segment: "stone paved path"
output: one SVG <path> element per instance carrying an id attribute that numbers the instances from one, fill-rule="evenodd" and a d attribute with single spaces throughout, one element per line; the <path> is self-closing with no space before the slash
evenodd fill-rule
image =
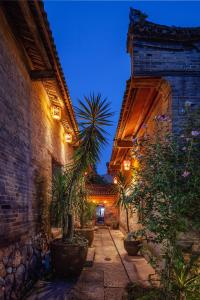
<path id="1" fill-rule="evenodd" d="M 120 257 L 116 249 L 108 229 L 98 229 L 95 235 L 94 245 L 95 247 L 95 259 L 93 267 L 90 269 L 84 270 L 78 282 L 75 287 L 72 291 L 69 299 L 86 300 L 120 300 L 124 291 L 124 287 L 126 286 L 129 281 L 128 275 L 123 265 Z"/>
<path id="2" fill-rule="evenodd" d="M 70 283 L 58 281 L 48 282 L 38 282 L 31 293 L 26 299 L 29 300 L 121 300 L 123 295 L 125 286 L 131 281 L 133 282 L 137 282 L 145 286 L 149 286 L 148 277 L 155 272 L 142 256 L 134 256 L 132 257 L 127 255 L 123 245 L 123 234 L 118 230 L 111 230 L 100 228 L 95 232 L 95 236 L 93 245 L 95 248 L 95 258 L 93 266 L 84 269 L 81 274 L 77 282 L 72 282 Z"/>
<path id="3" fill-rule="evenodd" d="M 29 300 L 91 300 L 121 300 L 125 285 L 130 281 L 126 270 L 123 265 L 123 264 L 114 244 L 108 229 L 98 229 L 95 235 L 94 243 L 95 251 L 95 258 L 93 267 L 84 269 L 79 279 L 76 283 L 56 282 L 38 282 L 33 291 L 26 299 Z M 120 238 L 115 236 L 115 240 Z"/>

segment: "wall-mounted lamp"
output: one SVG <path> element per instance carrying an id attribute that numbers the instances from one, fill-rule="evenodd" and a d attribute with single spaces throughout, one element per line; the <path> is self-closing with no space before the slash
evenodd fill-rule
<path id="1" fill-rule="evenodd" d="M 124 160 L 123 163 L 124 170 L 126 171 L 130 170 L 131 162 L 130 160 Z"/>
<path id="2" fill-rule="evenodd" d="M 65 133 L 65 142 L 68 143 L 72 143 L 72 134 L 70 133 Z"/>
<path id="3" fill-rule="evenodd" d="M 117 178 L 118 177 L 114 177 L 113 179 L 113 183 L 116 184 L 118 183 Z"/>
<path id="4" fill-rule="evenodd" d="M 61 107 L 54 105 L 51 107 L 51 112 L 53 119 L 57 120 L 61 120 Z"/>

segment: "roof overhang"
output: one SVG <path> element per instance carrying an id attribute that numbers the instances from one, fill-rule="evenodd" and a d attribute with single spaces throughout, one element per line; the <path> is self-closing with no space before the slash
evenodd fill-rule
<path id="1" fill-rule="evenodd" d="M 3 10 L 5 16 L 21 53 L 21 57 L 26 67 L 32 81 L 41 81 L 51 102 L 59 104 L 64 108 L 63 113 L 64 118 L 63 123 L 64 127 L 69 125 L 76 135 L 78 127 L 74 113 L 68 89 L 57 53 L 56 48 L 43 3 L 44 2 L 36 0 L 30 1 L 1 1 L 0 6 Z"/>
<path id="2" fill-rule="evenodd" d="M 126 89 L 122 105 L 120 116 L 116 133 L 113 145 L 113 148 L 111 158 L 108 169 L 110 174 L 115 173 L 117 169 L 119 171 L 122 161 L 131 147 L 133 146 L 133 138 L 139 136 L 140 136 L 144 133 L 144 129 L 142 127 L 143 124 L 147 123 L 149 117 L 154 106 L 160 101 L 169 96 L 171 90 L 170 86 L 167 81 L 160 77 L 132 77 L 127 83 Z"/>

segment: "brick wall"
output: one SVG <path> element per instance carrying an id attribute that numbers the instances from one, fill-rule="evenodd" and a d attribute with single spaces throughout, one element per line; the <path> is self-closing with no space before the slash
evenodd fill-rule
<path id="1" fill-rule="evenodd" d="M 135 37 L 133 40 L 133 46 L 131 51 L 132 67 L 132 76 L 160 76 L 165 78 L 170 83 L 172 90 L 172 107 L 173 129 L 177 132 L 181 127 L 181 125 L 184 120 L 184 116 L 185 102 L 188 101 L 193 103 L 193 107 L 200 104 L 200 86 L 199 82 L 200 78 L 200 42 L 192 43 L 157 41 L 149 39 L 145 41 Z"/>
<path id="2" fill-rule="evenodd" d="M 0 134 L 0 238 L 1 242 L 0 249 L 0 299 L 4 291 L 3 287 L 5 286 L 5 295 L 6 299 L 12 299 L 12 297 L 19 297 L 20 290 L 23 286 L 23 282 L 28 279 L 29 274 L 34 271 L 37 260 L 42 257 L 34 243 L 37 236 L 40 240 L 40 249 L 43 253 L 44 248 L 46 247 L 40 234 L 42 209 L 46 205 L 47 207 L 51 200 L 52 178 L 52 159 L 61 164 L 65 164 L 70 158 L 73 152 L 72 147 L 66 144 L 63 139 L 64 130 L 60 123 L 52 119 L 50 113 L 50 103 L 44 88 L 41 82 L 32 82 L 24 64 L 21 54 L 14 38 L 9 30 L 3 15 L 0 15 Z M 48 224 L 48 215 L 46 220 Z"/>

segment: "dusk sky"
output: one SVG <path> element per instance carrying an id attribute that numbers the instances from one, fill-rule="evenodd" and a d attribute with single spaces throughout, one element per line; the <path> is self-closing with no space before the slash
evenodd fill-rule
<path id="1" fill-rule="evenodd" d="M 115 113 L 113 120 L 113 126 L 109 129 L 108 144 L 102 152 L 102 159 L 98 166 L 98 170 L 100 174 L 106 174 L 106 164 L 110 159 L 112 148 L 113 140 L 115 133 L 126 83 L 130 76 L 130 61 L 129 56 L 126 52 L 126 39 L 129 21 L 129 8 L 133 7 L 141 10 L 148 15 L 150 21 L 162 24 L 181 26 L 200 26 L 200 2 L 196 1 L 133 1 L 100 1 L 45 1 L 45 6 L 48 16 L 62 66 L 69 89 L 73 105 L 77 105 L 77 99 L 94 92 L 95 93 L 101 93 L 103 97 L 107 97 L 112 104 L 112 109 Z"/>

